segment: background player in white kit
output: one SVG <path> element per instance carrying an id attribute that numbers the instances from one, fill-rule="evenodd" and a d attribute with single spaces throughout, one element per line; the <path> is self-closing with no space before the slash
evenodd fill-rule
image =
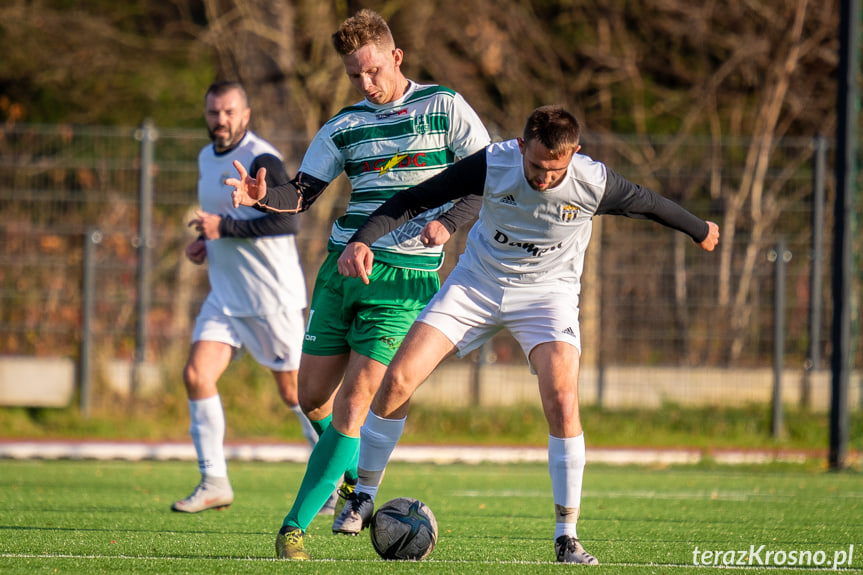
<path id="1" fill-rule="evenodd" d="M 577 120 L 561 107 L 549 106 L 536 109 L 528 119 L 523 137 L 491 145 L 414 188 L 401 192 L 382 205 L 355 234 L 338 261 L 340 274 L 369 281 L 374 255 L 368 247 L 376 238 L 401 224 L 414 214 L 459 197 L 474 195 L 484 198 L 479 219 L 470 232 L 465 252 L 437 295 L 419 315 L 389 367 L 362 428 L 356 492 L 370 495 L 361 515 L 371 518 L 374 498 L 390 456 L 402 432 L 412 394 L 442 360 L 453 353 L 464 355 L 483 343 L 506 327 L 520 344 L 538 380 L 542 404 L 549 428 L 548 462 L 556 517 L 554 540 L 557 562 L 593 564 L 599 563 L 578 541 L 576 524 L 580 509 L 585 446 L 578 404 L 578 375 L 581 344 L 578 320 L 580 279 L 594 215 L 608 214 L 648 218 L 688 234 L 703 250 L 712 251 L 718 243 L 719 229 L 650 190 L 629 182 L 600 163 L 578 154 L 580 130 Z"/>
<path id="2" fill-rule="evenodd" d="M 235 82 L 218 82 L 210 86 L 205 97 L 205 117 L 212 144 L 203 148 L 198 157 L 198 199 L 202 210 L 191 223 L 202 234 L 185 249 L 189 259 L 198 265 L 208 261 L 208 275 L 211 289 L 196 320 L 190 353 L 183 374 L 189 400 L 190 432 L 197 452 L 201 481 L 192 494 L 172 505 L 173 511 L 194 512 L 231 505 L 234 497 L 228 478 L 224 449 L 225 415 L 217 387 L 218 380 L 238 350 L 245 348 L 259 364 L 270 369 L 274 376 L 282 399 L 296 414 L 310 445 L 314 446 L 317 435 L 298 405 L 297 376 L 303 336 L 306 301 L 305 283 L 295 239 L 299 227 L 298 216 L 285 214 L 266 215 L 250 207 L 234 208 L 231 196 L 233 188 L 224 182 L 234 171 L 234 160 L 253 170 L 265 167 L 273 186 L 289 181 L 279 153 L 271 144 L 247 129 L 251 113 L 243 86 Z"/>

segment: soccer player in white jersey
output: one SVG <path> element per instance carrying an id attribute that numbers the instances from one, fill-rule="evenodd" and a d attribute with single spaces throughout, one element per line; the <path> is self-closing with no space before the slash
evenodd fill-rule
<path id="1" fill-rule="evenodd" d="M 485 148 L 491 138 L 476 114 L 459 94 L 438 85 L 421 85 L 407 79 L 400 70 L 404 52 L 396 47 L 388 24 L 375 12 L 364 9 L 342 23 L 332 40 L 352 84 L 365 99 L 340 111 L 317 132 L 291 185 L 268 190 L 260 173 L 253 179 L 238 165 L 239 178 L 227 182 L 235 187 L 235 205 L 253 205 L 262 210 L 305 210 L 342 171 L 348 177 L 352 189 L 348 209 L 333 225 L 328 247 L 329 254 L 318 273 L 312 298 L 299 375 L 299 398 L 304 410 L 322 435 L 311 455 L 302 485 L 276 539 L 276 556 L 300 560 L 309 559 L 302 535 L 327 497 L 340 482 L 348 501 L 333 522 L 333 532 L 356 535 L 369 521 L 357 511 L 364 503 L 354 492 L 360 429 L 386 368 L 418 313 L 440 287 L 437 271 L 443 259 L 442 246 L 459 224 L 472 220 L 479 209 L 479 198 L 444 204 L 417 216 L 372 245 L 378 260 L 372 285 L 339 275 L 336 262 L 346 243 L 371 212 L 398 191 L 410 188 L 462 158 Z"/>
<path id="2" fill-rule="evenodd" d="M 624 179 L 601 163 L 579 154 L 579 125 L 575 118 L 561 107 L 549 106 L 536 109 L 529 117 L 522 138 L 495 143 L 414 188 L 401 192 L 380 207 L 354 235 L 337 263 L 342 274 L 374 283 L 372 242 L 418 213 L 460 197 L 483 197 L 479 219 L 471 230 L 464 253 L 440 290 L 416 320 L 389 367 L 362 428 L 357 493 L 367 493 L 373 501 L 390 456 L 402 432 L 411 395 L 441 361 L 453 353 L 461 356 L 480 346 L 502 328 L 507 328 L 520 344 L 538 381 L 542 404 L 549 428 L 548 460 L 556 519 L 554 538 L 557 562 L 591 564 L 599 562 L 580 545 L 575 527 L 580 508 L 585 446 L 578 406 L 578 373 L 581 344 L 578 319 L 580 279 L 594 215 L 611 214 L 650 219 L 689 235 L 703 250 L 712 251 L 718 243 L 719 229 L 716 223 L 704 221 L 664 197 Z M 373 503 L 362 511 L 371 517 Z"/>
<path id="3" fill-rule="evenodd" d="M 297 376 L 302 344 L 306 290 L 295 239 L 299 227 L 298 216 L 286 214 L 267 215 L 248 207 L 233 207 L 231 188 L 224 181 L 235 172 L 234 161 L 254 170 L 265 166 L 272 185 L 287 182 L 288 178 L 278 151 L 247 128 L 251 114 L 244 86 L 235 82 L 218 82 L 210 86 L 205 97 L 205 118 L 212 143 L 201 150 L 198 157 L 198 200 L 201 208 L 192 223 L 202 234 L 186 248 L 186 256 L 196 264 L 208 263 L 209 293 L 196 320 L 190 352 L 183 374 L 189 401 L 190 431 L 197 454 L 201 480 L 192 494 L 172 505 L 172 510 L 191 513 L 231 505 L 234 497 L 229 480 L 223 444 L 226 422 L 217 382 L 236 352 L 244 348 L 262 365 L 271 369 L 282 399 L 296 414 L 312 447 L 318 436 L 298 405 Z"/>

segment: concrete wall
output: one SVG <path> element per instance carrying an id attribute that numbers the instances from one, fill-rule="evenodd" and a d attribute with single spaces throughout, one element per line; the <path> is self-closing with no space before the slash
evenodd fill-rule
<path id="1" fill-rule="evenodd" d="M 748 404 L 769 404 L 772 397 L 773 369 L 723 369 L 660 367 L 607 367 L 603 374 L 602 406 L 609 408 L 656 408 L 667 402 L 693 406 L 740 406 Z M 67 407 L 72 400 L 76 386 L 75 365 L 71 359 L 0 356 L 0 406 Z M 508 365 L 488 364 L 479 371 L 479 400 L 481 405 L 504 406 L 532 403 L 540 405 L 536 378 L 525 365 Z M 440 366 L 420 388 L 413 400 L 417 403 L 455 407 L 472 405 L 476 366 L 464 361 L 450 361 Z M 122 396 L 130 395 L 133 365 L 127 361 L 116 360 L 101 366 L 100 374 L 112 392 Z M 817 411 L 828 411 L 830 403 L 831 373 L 823 370 L 811 374 L 810 407 Z M 163 375 L 157 364 L 147 364 L 141 367 L 138 393 L 143 396 L 157 394 L 164 388 Z M 800 403 L 803 374 L 802 370 L 785 370 L 782 379 L 783 404 L 796 406 Z M 583 405 L 596 405 L 598 398 L 599 373 L 592 367 L 583 367 L 580 376 L 580 400 Z M 854 372 L 851 379 L 849 402 L 852 410 L 861 406 L 862 372 Z"/>
<path id="2" fill-rule="evenodd" d="M 52 407 L 65 407 L 70 404 L 75 390 L 75 364 L 71 359 L 65 358 L 14 356 L 0 357 L 0 405 L 9 406 Z"/>
<path id="3" fill-rule="evenodd" d="M 754 403 L 769 404 L 772 398 L 773 369 L 721 369 L 635 366 L 631 367 L 606 367 L 603 374 L 602 406 L 610 408 L 656 408 L 667 402 L 693 406 L 741 406 Z M 480 374 L 480 403 L 484 405 L 511 405 L 528 402 L 539 405 L 539 394 L 535 376 L 531 374 L 526 366 L 504 366 L 491 364 L 482 367 Z M 413 401 L 439 405 L 454 406 L 470 405 L 474 366 L 451 361 L 439 367 L 419 389 Z M 828 411 L 830 403 L 831 373 L 823 370 L 810 374 L 810 407 L 817 411 Z M 783 404 L 798 405 L 801 398 L 803 371 L 786 369 L 782 377 Z M 597 404 L 599 373 L 594 367 L 583 367 L 579 379 L 581 404 Z M 854 408 L 860 405 L 863 382 L 860 371 L 852 374 L 848 403 Z"/>

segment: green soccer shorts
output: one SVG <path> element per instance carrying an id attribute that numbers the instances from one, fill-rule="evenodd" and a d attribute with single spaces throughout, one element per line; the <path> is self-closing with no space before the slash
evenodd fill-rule
<path id="1" fill-rule="evenodd" d="M 392 267 L 375 261 L 368 286 L 359 278 L 348 278 L 338 273 L 337 264 L 340 253 L 330 252 L 319 270 L 313 292 L 303 347 L 303 353 L 319 356 L 338 355 L 352 351 L 388 365 L 418 314 L 440 288 L 440 280 L 436 271 L 425 271 Z"/>

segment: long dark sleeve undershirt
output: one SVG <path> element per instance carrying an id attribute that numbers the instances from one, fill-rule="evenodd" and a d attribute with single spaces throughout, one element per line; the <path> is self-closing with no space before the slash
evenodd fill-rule
<path id="1" fill-rule="evenodd" d="M 316 201 L 327 187 L 328 183 L 299 171 L 295 178 L 290 181 L 271 188 L 268 177 L 268 193 L 259 203 L 257 209 L 271 213 L 275 210 L 294 210 L 299 203 L 301 207 L 300 212 L 305 211 Z M 439 216 L 438 220 L 451 234 L 460 226 L 476 217 L 481 206 L 481 197 L 475 197 L 456 202 L 454 206 Z M 445 201 L 433 207 L 444 205 Z M 426 209 L 423 209 L 413 215 L 417 215 Z"/>
<path id="2" fill-rule="evenodd" d="M 606 189 L 597 211 L 597 215 L 621 215 L 632 218 L 651 220 L 687 234 L 698 243 L 704 240 L 710 231 L 706 222 L 672 201 L 647 188 L 630 182 L 607 167 L 607 178 Z"/>
<path id="3" fill-rule="evenodd" d="M 267 181 L 267 195 L 254 207 L 262 212 L 273 213 L 285 211 L 295 212 L 300 205 L 299 212 L 305 211 L 312 205 L 328 186 L 329 183 L 299 171 L 292 180 L 286 180 L 278 185 L 271 187 Z"/>
<path id="4" fill-rule="evenodd" d="M 222 237 L 250 238 L 268 236 L 292 234 L 298 233 L 300 228 L 299 218 L 296 214 L 282 213 L 269 213 L 263 217 L 247 220 L 236 220 L 228 216 L 224 216 L 219 223 L 219 232 Z M 254 174 L 262 167 L 267 169 L 266 182 L 268 187 L 276 187 L 289 182 L 289 177 L 282 161 L 277 157 L 271 154 L 263 154 L 255 158 L 248 172 Z"/>
<path id="5" fill-rule="evenodd" d="M 419 185 L 399 192 L 377 209 L 357 231 L 350 241 L 357 241 L 370 245 L 377 239 L 424 211 L 460 197 L 482 196 L 487 168 L 486 151 L 482 150 L 459 162 Z M 687 234 L 696 242 L 701 242 L 707 237 L 708 229 L 707 223 L 674 202 L 644 187 L 632 183 L 608 168 L 606 189 L 597 211 L 598 215 L 605 214 L 652 220 Z"/>
<path id="6" fill-rule="evenodd" d="M 397 228 L 419 214 L 429 209 L 435 208 L 463 197 L 448 213 L 463 203 L 479 209 L 484 188 L 486 171 L 486 153 L 483 149 L 461 160 L 418 185 L 398 192 L 373 212 L 364 225 L 359 228 L 350 241 L 358 241 L 370 245 L 377 239 Z"/>

